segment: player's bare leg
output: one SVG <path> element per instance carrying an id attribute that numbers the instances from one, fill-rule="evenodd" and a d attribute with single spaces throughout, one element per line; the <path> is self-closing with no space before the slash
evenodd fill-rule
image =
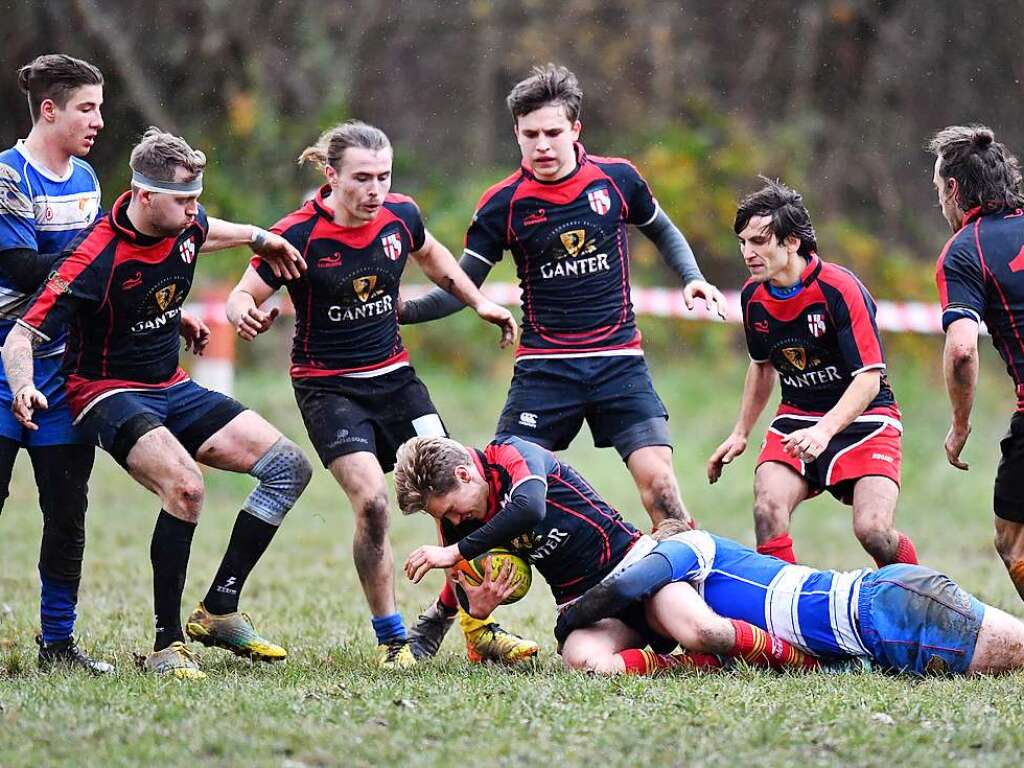
<path id="1" fill-rule="evenodd" d="M 1020 597 L 1024 600 L 1024 524 L 1014 522 L 995 516 L 994 520 L 995 530 L 995 546 Z"/>
<path id="2" fill-rule="evenodd" d="M 798 505 L 809 496 L 809 487 L 806 481 L 790 467 L 778 462 L 768 461 L 758 467 L 755 474 L 753 515 L 758 552 L 779 557 L 790 562 L 796 562 L 789 531 L 792 514 Z"/>
<path id="3" fill-rule="evenodd" d="M 387 491 L 384 473 L 375 455 L 369 452 L 362 451 L 341 456 L 331 462 L 329 469 L 346 494 L 355 514 L 355 529 L 353 537 L 353 554 L 356 571 L 373 618 L 378 621 L 397 616 L 394 582 L 394 557 L 388 534 L 390 524 Z M 382 667 L 410 667 L 415 661 L 402 624 L 394 642 L 384 642 L 378 630 L 378 662 Z"/>
<path id="4" fill-rule="evenodd" d="M 978 637 L 968 674 L 996 674 L 1024 668 L 1024 623 L 1013 616 L 991 606 L 986 606 L 982 625 Z"/>
<path id="5" fill-rule="evenodd" d="M 220 647 L 238 655 L 266 661 L 278 661 L 287 657 L 285 649 L 260 636 L 248 615 L 238 611 L 239 596 L 249 574 L 269 546 L 286 514 L 307 485 L 312 473 L 309 462 L 297 447 L 257 413 L 246 409 L 201 444 L 197 452 L 198 461 L 208 466 L 234 472 L 245 472 L 259 479 L 259 484 L 239 511 L 226 551 L 206 596 L 189 617 L 185 629 L 191 638 L 206 645 Z"/>
<path id="6" fill-rule="evenodd" d="M 575 630 L 567 637 L 561 652 L 563 661 L 569 668 L 604 674 L 621 674 L 627 671 L 626 662 L 620 654 L 624 650 L 636 648 L 643 644 L 643 640 L 637 632 L 618 620 L 608 618 L 590 626 Z"/>
<path id="7" fill-rule="evenodd" d="M 672 463 L 672 451 L 670 447 L 657 445 L 642 447 L 629 454 L 626 464 L 640 493 L 642 503 L 655 526 L 665 518 L 677 519 L 692 522 L 691 516 L 683 503 Z"/>
<path id="8" fill-rule="evenodd" d="M 917 564 L 916 552 L 909 538 L 894 528 L 895 511 L 900 489 L 891 478 L 879 476 L 870 476 L 858 479 L 854 486 L 853 497 L 853 530 L 857 538 L 879 567 L 895 563 Z"/>

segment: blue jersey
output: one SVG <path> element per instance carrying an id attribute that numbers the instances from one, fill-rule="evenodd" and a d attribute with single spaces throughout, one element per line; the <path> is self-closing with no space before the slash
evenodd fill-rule
<path id="1" fill-rule="evenodd" d="M 6 250 L 25 248 L 44 254 L 62 253 L 73 239 L 97 217 L 100 209 L 100 186 L 96 175 L 87 162 L 72 156 L 66 175 L 58 177 L 33 158 L 20 140 L 16 145 L 0 154 L 0 260 Z M 0 344 L 5 339 L 14 322 L 22 313 L 31 297 L 13 287 L 0 271 Z M 62 353 L 64 346 L 64 333 L 36 348 L 36 357 L 46 357 Z"/>
<path id="2" fill-rule="evenodd" d="M 713 610 L 721 615 L 749 622 L 807 651 L 820 656 L 870 655 L 860 635 L 857 612 L 860 587 L 868 569 L 845 572 L 816 570 L 806 566 L 789 564 L 777 558 L 760 554 L 731 540 L 698 530 L 675 535 L 658 544 L 658 548 L 672 548 L 673 580 L 690 582 Z"/>

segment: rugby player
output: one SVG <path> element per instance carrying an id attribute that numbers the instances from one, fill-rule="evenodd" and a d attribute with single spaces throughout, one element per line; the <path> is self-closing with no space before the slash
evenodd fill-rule
<path id="1" fill-rule="evenodd" d="M 528 560 L 547 582 L 558 605 L 564 606 L 652 550 L 656 542 L 625 521 L 574 469 L 543 448 L 513 435 L 497 438 L 482 450 L 469 449 L 448 438 L 413 438 L 399 449 L 394 478 L 399 506 L 406 515 L 422 510 L 440 522 L 444 546 L 423 545 L 410 554 L 405 565 L 406 575 L 416 583 L 433 568 L 449 568 L 464 559 L 470 560 L 498 546 L 509 547 Z M 726 622 L 704 650 L 774 667 L 815 668 L 818 663 L 786 642 L 745 621 Z M 660 668 L 679 666 L 718 666 L 719 660 L 705 656 L 681 657 L 655 652 L 646 657 L 636 651 L 636 645 L 649 641 L 668 651 L 677 644 L 652 632 L 642 606 L 622 615 L 619 625 L 608 632 L 610 655 L 625 651 L 616 662 L 623 670 L 640 671 L 652 660 Z M 470 615 L 487 616 L 517 586 L 508 569 L 492 581 L 489 574 L 478 588 L 470 586 L 461 572 L 456 576 L 466 595 Z M 671 521 L 686 529 L 686 521 Z"/>
<path id="2" fill-rule="evenodd" d="M 952 422 L 944 443 L 949 464 L 964 471 L 969 465 L 959 458 L 971 431 L 970 417 L 974 401 L 979 364 L 978 333 L 983 320 L 1015 386 L 1018 407 L 1000 444 L 1001 456 L 994 484 L 995 546 L 1020 596 L 1024 599 L 1024 342 L 1021 335 L 1024 323 L 1024 217 L 1024 194 L 1018 160 L 985 126 L 950 126 L 936 133 L 928 147 L 936 157 L 932 179 L 942 212 L 953 233 L 938 258 L 936 276 L 946 339 L 943 356 L 943 372 L 952 409 Z"/>
<path id="3" fill-rule="evenodd" d="M 680 276 L 688 308 L 700 297 L 724 318 L 726 304 L 720 292 L 703 278 L 687 240 L 657 203 L 645 180 L 628 160 L 589 155 L 580 143 L 582 91 L 574 74 L 565 68 L 551 64 L 538 68 L 513 88 L 506 99 L 523 162 L 518 170 L 485 192 L 470 223 L 460 264 L 475 283 L 480 284 L 508 249 L 512 254 L 523 293 L 523 332 L 509 393 L 497 426 L 498 435 L 516 435 L 558 452 L 568 447 L 586 419 L 597 447 L 614 446 L 633 477 L 652 522 L 667 518 L 690 519 L 682 500 L 672 464 L 672 442 L 667 423 L 668 414 L 652 384 L 630 298 L 627 225 L 635 225 L 654 243 L 666 264 Z M 402 305 L 401 322 L 416 323 L 449 315 L 462 307 L 456 296 L 438 290 Z M 451 597 L 445 595 L 423 615 L 434 626 L 434 648 L 439 643 Z"/>
<path id="4" fill-rule="evenodd" d="M 756 465 L 754 515 L 758 551 L 796 562 L 788 525 L 799 503 L 826 490 L 853 509 L 853 533 L 878 565 L 918 562 L 912 540 L 892 527 L 899 492 L 902 426 L 898 407 L 886 375 L 886 366 L 875 318 L 875 304 L 862 283 L 848 270 L 818 258 L 814 227 L 799 193 L 767 178 L 765 187 L 741 200 L 734 225 L 743 258 L 752 276 L 741 293 L 744 329 L 750 358 L 738 418 L 731 434 L 711 455 L 706 469 L 710 483 L 717 482 L 725 466 L 746 450 L 749 433 L 767 403 L 777 377 L 781 380 L 782 400 L 769 427 Z"/>
<path id="5" fill-rule="evenodd" d="M 481 318 L 502 328 L 502 347 L 514 341 L 517 326 L 509 311 L 484 298 L 450 254 L 426 229 L 414 199 L 390 192 L 392 180 L 392 146 L 381 129 L 353 120 L 324 132 L 317 144 L 304 150 L 299 163 L 311 162 L 323 169 L 327 180 L 314 198 L 271 228 L 306 256 L 310 267 L 302 279 L 288 282 L 276 276 L 262 258 L 257 255 L 228 300 L 227 315 L 241 337 L 248 341 L 269 328 L 277 313 L 258 308 L 286 283 L 297 313 L 291 372 L 296 399 L 309 436 L 322 462 L 345 492 L 356 515 L 352 552 L 378 643 L 376 664 L 390 669 L 414 665 L 415 657 L 395 600 L 393 555 L 387 535 L 389 519 L 385 474 L 394 467 L 396 447 L 414 435 L 446 435 L 445 429 L 425 387 L 412 369 L 398 329 L 397 308 L 400 279 L 410 255 L 434 282 L 454 292 L 474 308 Z M 513 645 L 525 642 L 504 632 Z"/>
<path id="6" fill-rule="evenodd" d="M 643 603 L 652 627 L 696 651 L 715 651 L 724 620 L 742 620 L 774 634 L 805 652 L 828 658 L 865 658 L 883 670 L 916 674 L 995 674 L 1024 668 L 1024 622 L 977 600 L 945 575 L 919 565 L 897 564 L 848 572 L 817 570 L 784 562 L 705 531 L 685 530 L 674 521 L 666 521 L 655 536 L 662 539 L 650 552 L 598 585 L 560 613 L 555 636 L 563 644 L 563 657 L 569 666 L 604 672 L 623 672 L 615 651 L 615 618 Z"/>
<path id="7" fill-rule="evenodd" d="M 185 646 L 180 617 L 180 605 L 192 538 L 205 495 L 197 463 L 252 475 L 260 481 L 239 512 L 225 555 L 206 596 L 187 621 L 188 636 L 208 645 L 218 645 L 240 655 L 271 661 L 286 657 L 286 650 L 259 637 L 247 615 L 237 612 L 239 594 L 250 572 L 310 478 L 311 466 L 298 448 L 262 418 L 229 397 L 194 384 L 177 364 L 180 309 L 193 283 L 197 253 L 247 244 L 285 273 L 297 276 L 304 265 L 300 255 L 281 238 L 254 227 L 210 218 L 198 203 L 206 158 L 181 139 L 151 127 L 131 153 L 132 186 L 69 247 L 69 254 L 52 272 L 8 336 L 3 349 L 3 363 L 14 396 L 13 413 L 23 427 L 37 432 L 33 416 L 48 409 L 48 397 L 33 384 L 33 347 L 50 342 L 67 324 L 71 327 L 64 366 L 68 403 L 82 434 L 111 454 L 139 483 L 159 496 L 162 506 L 151 541 L 156 629 L 155 645 L 143 664 L 148 671 L 183 678 L 204 678 L 194 654 Z"/>

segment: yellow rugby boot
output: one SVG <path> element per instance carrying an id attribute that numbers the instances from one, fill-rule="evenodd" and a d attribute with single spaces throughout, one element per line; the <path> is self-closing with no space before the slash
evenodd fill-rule
<path id="1" fill-rule="evenodd" d="M 230 651 L 236 655 L 262 661 L 271 662 L 283 660 L 287 657 L 287 650 L 263 638 L 255 629 L 251 619 L 246 613 L 238 612 L 221 615 L 212 614 L 205 609 L 204 605 L 200 602 L 187 620 L 185 629 L 190 638 L 206 646 L 214 646 Z"/>
<path id="2" fill-rule="evenodd" d="M 378 668 L 395 670 L 409 668 L 415 666 L 417 662 L 413 652 L 411 643 L 406 638 L 385 643 L 381 643 L 377 647 L 375 663 Z"/>
<path id="3" fill-rule="evenodd" d="M 535 642 L 518 636 L 504 629 L 489 617 L 482 620 L 474 618 L 460 608 L 459 613 L 459 623 L 465 635 L 468 659 L 475 664 L 488 661 L 505 664 L 514 664 L 535 656 L 539 651 L 539 645 Z"/>
<path id="4" fill-rule="evenodd" d="M 143 665 L 143 670 L 157 674 L 188 680 L 201 680 L 207 677 L 199 668 L 197 655 L 181 641 L 176 641 L 164 649 L 150 653 L 146 658 Z"/>

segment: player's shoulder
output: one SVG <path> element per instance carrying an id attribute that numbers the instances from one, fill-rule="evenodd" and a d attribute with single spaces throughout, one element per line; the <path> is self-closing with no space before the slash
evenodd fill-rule
<path id="1" fill-rule="evenodd" d="M 497 437 L 488 444 L 485 453 L 502 463 L 520 461 L 541 460 L 546 462 L 548 457 L 554 458 L 552 454 L 540 445 L 514 435 L 506 435 Z"/>
<path id="2" fill-rule="evenodd" d="M 14 146 L 0 152 L 0 184 L 8 188 L 12 185 L 22 189 L 27 189 L 27 173 L 30 166 L 28 162 Z"/>
<path id="3" fill-rule="evenodd" d="M 822 260 L 820 272 L 817 277 L 818 282 L 823 285 L 834 288 L 845 294 L 852 290 L 867 292 L 867 290 L 863 283 L 855 273 L 843 266 Z"/>
<path id="4" fill-rule="evenodd" d="M 397 216 L 404 219 L 415 218 L 421 218 L 421 213 L 419 207 L 413 197 L 397 193 L 391 192 L 386 197 L 383 206 Z"/>
<path id="5" fill-rule="evenodd" d="M 497 209 L 508 206 L 516 189 L 525 179 L 521 167 L 514 172 L 490 187 L 482 194 L 475 209 L 478 214 L 484 210 Z"/>
<path id="6" fill-rule="evenodd" d="M 977 245 L 977 238 L 974 231 L 974 220 L 963 226 L 949 238 L 941 250 L 936 263 L 937 269 L 942 269 L 946 263 L 951 263 L 966 260 L 978 260 L 980 256 Z"/>
<path id="7" fill-rule="evenodd" d="M 608 175 L 615 177 L 621 177 L 642 178 L 642 176 L 634 163 L 628 159 L 622 157 L 606 156 L 597 156 L 588 154 L 586 157 L 588 161 Z"/>
<path id="8" fill-rule="evenodd" d="M 746 303 L 752 300 L 758 292 L 759 289 L 763 287 L 763 283 L 752 278 L 748 278 L 741 288 L 741 302 Z"/>
<path id="9" fill-rule="evenodd" d="M 309 199 L 300 208 L 287 214 L 279 220 L 271 227 L 272 231 L 288 238 L 304 225 L 310 229 L 320 215 L 313 200 Z"/>
<path id="10" fill-rule="evenodd" d="M 70 161 L 73 169 L 73 176 L 92 187 L 92 188 L 99 191 L 100 185 L 98 177 L 95 171 L 89 163 L 83 159 L 76 157 L 71 157 Z"/>

